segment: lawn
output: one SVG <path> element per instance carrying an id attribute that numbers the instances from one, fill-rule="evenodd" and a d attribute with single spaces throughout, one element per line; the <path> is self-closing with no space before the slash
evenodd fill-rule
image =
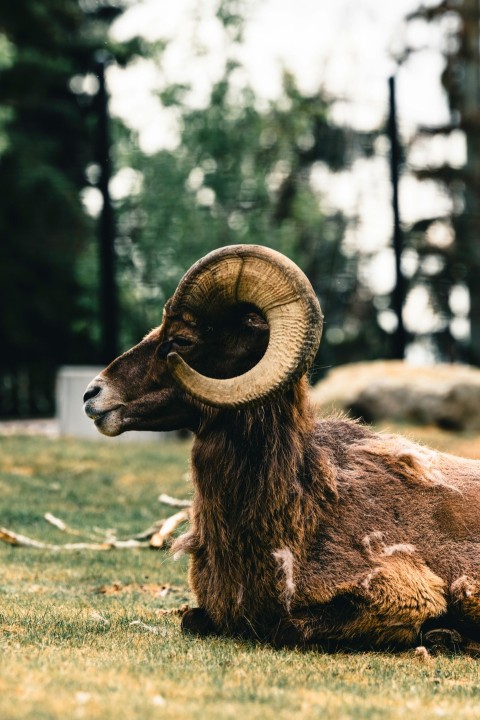
<path id="1" fill-rule="evenodd" d="M 444 656 L 425 658 L 412 652 L 397 654 L 372 652 L 324 655 L 312 652 L 278 651 L 263 646 L 226 639 L 198 639 L 181 636 L 177 608 L 194 602 L 188 590 L 185 558 L 175 562 L 166 550 L 52 551 L 13 547 L 0 542 L 0 720 L 72 718 L 130 720 L 156 718 L 249 719 L 318 718 L 323 720 L 349 718 L 480 718 L 479 661 L 469 657 Z M 158 503 L 159 492 L 189 498 L 192 489 L 185 476 L 188 470 L 188 441 L 136 445 L 12 436 L 0 438 L 0 525 L 41 541 L 56 543 L 99 538 L 113 527 L 119 539 L 131 537 L 173 510 Z M 408 428 L 408 434 L 439 448 L 480 458 L 480 441 L 475 437 Z M 45 521 L 44 513 L 51 513 L 82 534 L 69 537 Z"/>

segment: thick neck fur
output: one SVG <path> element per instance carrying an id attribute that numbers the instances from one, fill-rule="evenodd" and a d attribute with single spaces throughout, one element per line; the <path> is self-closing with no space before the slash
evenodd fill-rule
<path id="1" fill-rule="evenodd" d="M 192 467 L 195 490 L 191 537 L 193 557 L 190 574 L 191 583 L 199 601 L 219 627 L 232 627 L 247 620 L 252 627 L 262 614 L 273 617 L 280 606 L 288 606 L 311 539 L 328 509 L 326 505 L 336 492 L 335 472 L 329 457 L 315 439 L 315 420 L 308 404 L 306 380 L 301 380 L 290 390 L 258 407 L 211 414 L 197 434 L 192 453 Z"/>
<path id="2" fill-rule="evenodd" d="M 335 493 L 335 480 L 330 463 L 315 442 L 315 419 L 308 403 L 306 379 L 302 379 L 290 390 L 258 407 L 226 412 L 222 411 L 205 422 L 204 427 L 199 430 L 192 454 L 193 477 L 196 488 L 195 512 L 200 533 L 208 536 L 200 540 L 218 548 L 226 548 L 232 544 L 260 542 L 271 550 L 278 549 L 278 543 L 301 547 L 311 519 L 319 512 L 319 498 Z M 315 497 L 315 503 L 311 503 L 312 493 Z"/>

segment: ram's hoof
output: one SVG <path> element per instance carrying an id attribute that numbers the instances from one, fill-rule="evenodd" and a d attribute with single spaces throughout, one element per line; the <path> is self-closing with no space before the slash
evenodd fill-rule
<path id="1" fill-rule="evenodd" d="M 271 635 L 270 644 L 276 648 L 286 648 L 301 647 L 305 646 L 305 639 L 304 635 L 290 619 L 286 618 L 281 620 Z"/>
<path id="2" fill-rule="evenodd" d="M 186 611 L 183 615 L 181 621 L 181 628 L 184 633 L 199 635 L 201 636 L 214 635 L 218 634 L 216 629 L 210 618 L 205 610 L 201 608 L 193 608 Z"/>
<path id="3" fill-rule="evenodd" d="M 462 650 L 464 642 L 462 635 L 456 629 L 440 628 L 436 628 L 425 633 L 424 640 L 425 647 L 434 654 L 446 652 L 452 652 L 457 653 Z"/>

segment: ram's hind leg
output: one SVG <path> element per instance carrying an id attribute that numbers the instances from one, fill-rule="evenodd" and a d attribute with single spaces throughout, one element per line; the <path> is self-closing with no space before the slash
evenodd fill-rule
<path id="1" fill-rule="evenodd" d="M 306 647 L 314 645 L 319 646 L 325 650 L 332 650 L 340 646 L 348 645 L 352 647 L 361 643 L 362 637 L 358 626 L 363 625 L 362 618 L 364 611 L 363 602 L 354 591 L 338 594 L 331 602 L 320 605 L 315 605 L 305 608 L 299 608 L 280 620 L 270 633 L 269 642 L 275 647 Z"/>
<path id="2" fill-rule="evenodd" d="M 442 615 L 446 609 L 444 582 L 431 571 L 417 555 L 411 546 L 403 545 L 386 546 L 382 544 L 378 549 L 370 548 L 374 563 L 370 572 L 338 587 L 336 593 L 329 602 L 300 609 L 281 621 L 272 635 L 272 642 L 277 645 L 340 644 L 352 646 L 409 646 L 415 642 L 424 623 L 428 620 Z"/>

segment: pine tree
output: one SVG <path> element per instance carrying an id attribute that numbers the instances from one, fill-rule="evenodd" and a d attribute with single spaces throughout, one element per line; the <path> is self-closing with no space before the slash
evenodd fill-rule
<path id="1" fill-rule="evenodd" d="M 117 241 L 124 294 L 123 319 L 127 318 L 128 345 L 148 327 L 158 323 L 162 305 L 173 292 L 182 273 L 202 255 L 219 246 L 238 243 L 257 243 L 271 246 L 288 255 L 303 268 L 318 294 L 327 317 L 326 331 L 318 360 L 320 367 L 386 354 L 387 339 L 377 325 L 371 292 L 358 278 L 358 256 L 345 253 L 342 241 L 348 220 L 339 212 L 327 211 L 312 183 L 312 172 L 317 162 L 335 170 L 345 167 L 347 146 L 346 131 L 331 123 L 328 103 L 321 93 L 308 96 L 301 93 L 290 75 L 285 75 L 283 97 L 260 110 L 252 90 L 247 87 L 240 93 L 231 93 L 230 75 L 235 68 L 233 64 L 213 87 L 208 105 L 201 109 L 191 109 L 183 103 L 184 88 L 170 88 L 162 97 L 164 102 L 175 103 L 181 117 L 181 137 L 178 149 L 144 156 L 135 149 L 130 159 L 143 178 L 143 189 L 138 195 L 127 199 L 119 210 L 119 236 Z"/>
<path id="2" fill-rule="evenodd" d="M 56 368 L 61 363 L 91 361 L 96 353 L 89 330 L 90 318 L 77 262 L 92 241 L 93 229 L 83 210 L 80 193 L 87 183 L 84 170 L 95 160 L 94 62 L 96 49 L 105 47 L 109 24 L 121 11 L 121 6 L 114 1 L 90 2 L 86 0 L 24 0 L 20 3 L 3 3 L 0 12 L 0 48 L 6 48 L 8 57 L 0 68 L 0 187 L 0 302 L 3 310 L 0 316 L 0 415 L 19 414 L 46 414 L 53 410 L 53 387 Z M 113 47 L 122 60 L 128 55 L 128 49 Z"/>
<path id="3" fill-rule="evenodd" d="M 419 256 L 419 266 L 413 281 L 429 287 L 435 311 L 439 318 L 439 328 L 435 335 L 440 356 L 448 360 L 461 359 L 480 366 L 480 286 L 478 279 L 480 268 L 480 244 L 478 239 L 480 178 L 480 31 L 479 24 L 480 12 L 478 0 L 461 0 L 455 3 L 441 2 L 435 6 L 423 7 L 409 16 L 408 21 L 421 19 L 443 29 L 443 50 L 445 65 L 442 77 L 442 84 L 447 96 L 450 112 L 450 121 L 440 126 L 419 128 L 418 138 L 448 137 L 455 133 L 462 133 L 466 139 L 467 157 L 464 167 L 457 167 L 448 162 L 438 167 L 415 168 L 415 174 L 421 179 L 434 180 L 449 194 L 452 210 L 448 216 L 425 218 L 416 223 L 410 234 L 410 243 Z M 452 299 L 459 288 L 466 288 L 470 299 L 470 338 L 458 330 L 458 321 L 452 308 Z M 412 51 L 406 47 L 405 57 Z"/>

